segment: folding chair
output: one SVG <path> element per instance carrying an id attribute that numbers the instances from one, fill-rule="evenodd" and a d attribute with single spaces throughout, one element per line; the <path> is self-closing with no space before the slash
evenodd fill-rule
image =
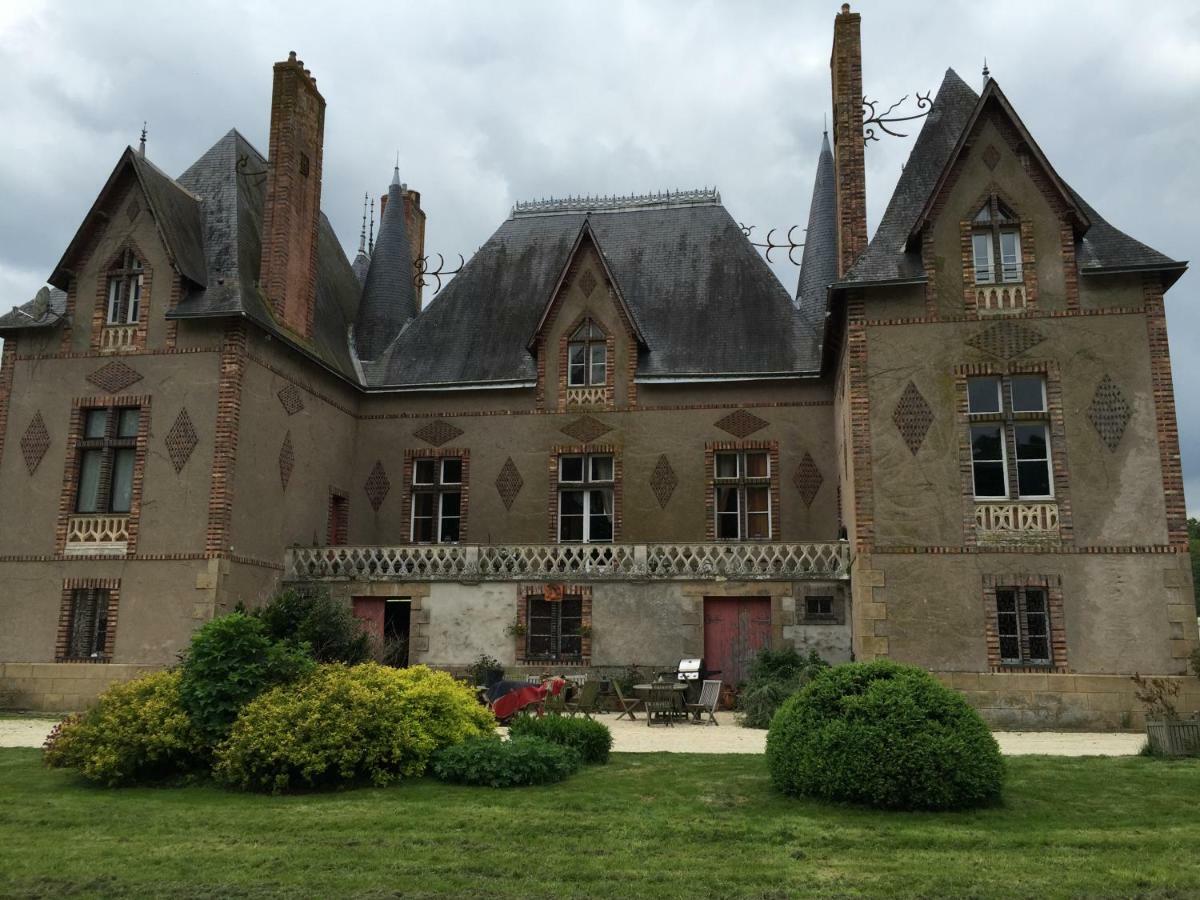
<path id="1" fill-rule="evenodd" d="M 695 714 L 694 724 L 719 725 L 714 714 L 715 709 L 719 701 L 722 684 L 722 680 L 704 680 L 698 702 L 686 704 L 687 710 Z M 708 721 L 704 720 L 702 713 L 707 713 Z"/>

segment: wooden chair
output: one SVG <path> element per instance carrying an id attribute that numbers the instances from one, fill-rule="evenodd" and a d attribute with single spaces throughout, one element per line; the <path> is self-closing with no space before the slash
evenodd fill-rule
<path id="1" fill-rule="evenodd" d="M 654 683 L 650 689 L 649 696 L 644 702 L 648 727 L 657 724 L 664 724 L 673 727 L 677 704 L 673 684 L 669 682 Z"/>
<path id="2" fill-rule="evenodd" d="M 600 681 L 586 681 L 579 690 L 575 700 L 566 704 L 567 713 L 572 716 L 577 713 L 581 714 L 590 719 L 593 713 L 600 713 L 598 704 L 600 685 Z"/>
<path id="3" fill-rule="evenodd" d="M 543 703 L 543 708 L 546 713 L 564 715 L 568 712 L 565 699 L 565 691 L 558 694 L 547 694 Z"/>
<path id="4" fill-rule="evenodd" d="M 643 702 L 641 699 L 636 697 L 628 699 L 623 696 L 619 685 L 615 680 L 611 683 L 613 691 L 621 710 L 616 720 L 619 720 L 627 715 L 632 722 L 637 719 L 635 711 Z"/>
<path id="5" fill-rule="evenodd" d="M 695 714 L 695 724 L 720 725 L 715 718 L 714 712 L 719 702 L 722 684 L 722 680 L 704 680 L 698 702 L 686 704 L 687 711 Z M 707 713 L 708 721 L 704 720 L 702 713 Z"/>

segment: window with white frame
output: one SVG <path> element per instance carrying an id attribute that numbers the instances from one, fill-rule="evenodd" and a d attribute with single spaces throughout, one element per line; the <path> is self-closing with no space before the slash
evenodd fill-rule
<path id="1" fill-rule="evenodd" d="M 606 384 L 607 354 L 606 334 L 588 317 L 571 335 L 568 344 L 568 387 L 602 386 Z"/>
<path id="2" fill-rule="evenodd" d="M 715 533 L 718 540 L 769 540 L 772 532 L 771 483 L 772 472 L 769 452 L 765 450 L 719 451 L 714 453 L 713 490 L 715 525 Z"/>
<path id="3" fill-rule="evenodd" d="M 101 407 L 82 410 L 82 430 L 77 443 L 79 456 L 75 487 L 75 512 L 82 514 L 126 514 L 131 512 L 137 452 L 137 439 L 140 422 L 140 409 L 136 407 Z"/>
<path id="4" fill-rule="evenodd" d="M 1017 216 L 993 194 L 972 220 L 972 253 L 975 281 L 980 284 L 1021 282 L 1023 278 L 1019 222 Z"/>
<path id="5" fill-rule="evenodd" d="M 969 423 L 974 495 L 977 499 L 1051 499 L 1053 495 L 1052 467 L 1045 378 L 1037 374 L 974 377 L 967 380 Z M 1015 452 L 1015 485 L 1010 484 L 1009 452 Z"/>
<path id="6" fill-rule="evenodd" d="M 139 319 L 144 281 L 143 264 L 131 250 L 125 250 L 117 267 L 108 273 L 108 286 L 106 324 L 110 325 L 135 324 Z"/>
<path id="7" fill-rule="evenodd" d="M 996 604 L 997 627 L 1001 662 L 1005 665 L 1049 665 L 1052 661 L 1050 637 L 1050 617 L 1047 592 L 1045 587 L 996 587 Z"/>
<path id="8" fill-rule="evenodd" d="M 614 536 L 614 457 L 610 454 L 563 454 L 558 460 L 558 540 L 562 543 L 610 543 Z"/>
<path id="9" fill-rule="evenodd" d="M 411 539 L 413 543 L 456 543 L 460 540 L 462 504 L 463 460 L 459 457 L 413 458 L 412 463 L 411 508 Z"/>

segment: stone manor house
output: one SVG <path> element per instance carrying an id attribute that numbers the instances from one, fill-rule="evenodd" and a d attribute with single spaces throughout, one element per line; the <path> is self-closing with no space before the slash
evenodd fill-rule
<path id="1" fill-rule="evenodd" d="M 379 235 L 351 262 L 320 208 L 325 100 L 296 54 L 275 65 L 267 157 L 232 129 L 175 178 L 126 148 L 37 297 L 0 318 L 0 582 L 0 693 L 9 706 L 77 709 L 111 681 L 175 661 L 196 626 L 242 602 L 254 606 L 287 582 L 321 582 L 344 599 L 390 652 L 411 662 L 458 667 L 487 652 L 513 670 L 670 666 L 696 655 L 736 685 L 756 648 L 792 644 L 833 661 L 887 657 L 928 667 L 999 724 L 1120 727 L 1138 719 L 1129 673 L 1182 676 L 1197 638 L 1163 296 L 1186 267 L 1113 227 L 1064 181 L 992 78 L 977 92 L 948 70 L 873 238 L 867 232 L 860 18 L 845 5 L 835 20 L 831 65 L 832 137 L 820 151 L 797 290 L 782 285 L 714 191 L 519 203 L 435 299 L 423 276 L 425 210 L 396 174 L 382 199 Z"/>

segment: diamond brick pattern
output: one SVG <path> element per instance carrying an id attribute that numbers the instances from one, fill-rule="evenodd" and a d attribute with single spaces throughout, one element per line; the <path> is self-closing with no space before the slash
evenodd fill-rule
<path id="1" fill-rule="evenodd" d="M 582 291 L 586 297 L 590 297 L 596 286 L 597 282 L 595 277 L 588 268 L 583 274 L 580 280 L 579 284 Z"/>
<path id="2" fill-rule="evenodd" d="M 650 484 L 661 509 L 665 509 L 679 481 L 678 477 L 670 464 L 668 458 L 665 454 L 660 456 L 650 478 Z"/>
<path id="3" fill-rule="evenodd" d="M 439 447 L 462 435 L 464 431 L 450 423 L 440 420 L 435 420 L 424 425 L 413 432 L 413 436 L 434 446 Z"/>
<path id="4" fill-rule="evenodd" d="M 966 343 L 988 354 L 1005 359 L 1011 359 L 1024 353 L 1044 340 L 1044 335 L 1031 328 L 1014 321 L 1001 321 L 990 326 L 971 338 Z"/>
<path id="5" fill-rule="evenodd" d="M 169 457 L 176 473 L 180 473 L 193 451 L 198 442 L 198 437 L 186 408 L 182 408 L 173 424 L 166 435 L 165 442 Z"/>
<path id="6" fill-rule="evenodd" d="M 390 490 L 390 481 L 381 462 L 377 460 L 372 469 L 364 486 L 365 492 L 372 509 L 377 513 Z"/>
<path id="7" fill-rule="evenodd" d="M 1089 419 L 1104 443 L 1111 451 L 1115 451 L 1121 440 L 1132 415 L 1132 409 L 1117 384 L 1106 374 L 1098 384 L 1087 413 Z"/>
<path id="8" fill-rule="evenodd" d="M 807 508 L 811 505 L 823 483 L 823 477 L 813 458 L 807 451 L 798 465 L 793 477 L 793 482 Z"/>
<path id="9" fill-rule="evenodd" d="M 279 471 L 282 489 L 286 491 L 294 469 L 295 461 L 294 449 L 289 429 L 285 434 L 279 455 Z"/>
<path id="10" fill-rule="evenodd" d="M 745 437 L 768 426 L 769 422 L 743 409 L 740 409 L 720 419 L 714 423 L 716 427 L 721 429 L 740 438 Z"/>
<path id="11" fill-rule="evenodd" d="M 1000 160 L 1001 156 L 999 152 L 994 145 L 989 144 L 987 148 L 983 151 L 982 159 L 985 164 L 990 170 L 994 170 Z"/>
<path id="12" fill-rule="evenodd" d="M 583 443 L 589 443 L 611 430 L 610 426 L 591 416 L 582 416 L 560 429 L 564 433 Z"/>
<path id="13" fill-rule="evenodd" d="M 504 464 L 496 480 L 495 484 L 506 510 L 511 510 L 512 505 L 523 486 L 523 479 L 511 457 L 509 457 Z"/>
<path id="14" fill-rule="evenodd" d="M 141 210 L 139 202 L 137 198 L 134 198 L 128 206 L 126 210 L 127 217 L 131 222 L 137 217 Z"/>
<path id="15" fill-rule="evenodd" d="M 914 457 L 919 450 L 934 420 L 933 410 L 913 382 L 909 381 L 893 413 L 893 420 Z"/>
<path id="16" fill-rule="evenodd" d="M 142 379 L 142 375 L 122 361 L 112 361 L 87 376 L 87 380 L 108 393 L 118 393 L 126 389 L 131 385 Z"/>
<path id="17" fill-rule="evenodd" d="M 295 385 L 289 383 L 277 393 L 277 397 L 286 413 L 289 417 L 301 411 L 305 408 L 302 391 Z"/>
<path id="18" fill-rule="evenodd" d="M 29 475 L 33 475 L 49 447 L 51 440 L 40 411 L 36 411 L 20 441 L 20 446 Z"/>

